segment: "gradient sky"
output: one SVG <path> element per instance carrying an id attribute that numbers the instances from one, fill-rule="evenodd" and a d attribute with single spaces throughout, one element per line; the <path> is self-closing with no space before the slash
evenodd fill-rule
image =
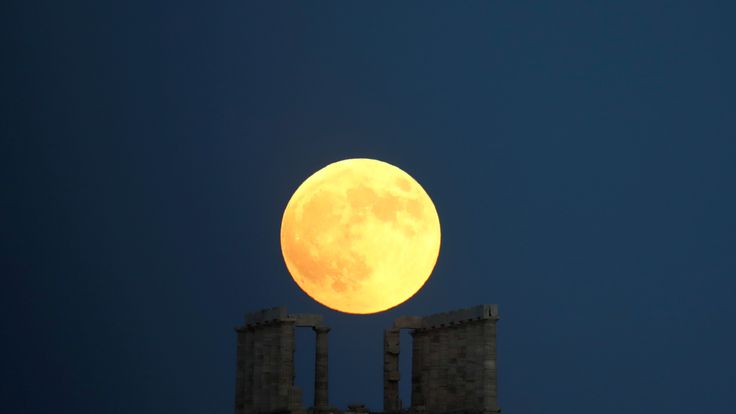
<path id="1" fill-rule="evenodd" d="M 358 401 L 382 409 L 382 330 L 397 316 L 426 314 L 483 303 L 499 303 L 498 348 L 500 406 L 507 413 L 727 413 L 736 405 L 736 191 L 736 6 L 730 1 L 409 2 L 165 1 L 23 1 L 4 2 L 0 7 L 1 65 L 0 222 L 1 410 L 6 413 L 230 413 L 233 407 L 235 327 L 247 311 L 284 304 L 293 311 L 322 313 L 330 326 L 330 397 L 336 406 Z M 348 157 L 373 157 L 396 165 L 413 175 L 433 198 L 441 219 L 444 240 L 435 272 L 423 289 L 409 302 L 382 314 L 361 317 L 336 313 L 310 300 L 288 276 L 279 248 L 279 224 L 287 200 L 304 178 L 328 163 Z M 298 382 L 311 402 L 312 331 L 299 332 Z"/>

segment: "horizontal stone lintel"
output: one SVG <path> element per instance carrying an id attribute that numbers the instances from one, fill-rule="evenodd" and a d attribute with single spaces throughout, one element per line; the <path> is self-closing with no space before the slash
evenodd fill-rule
<path id="1" fill-rule="evenodd" d="M 405 316 L 396 319 L 393 325 L 393 329 L 417 329 L 422 330 L 439 328 L 461 324 L 474 321 L 488 319 L 499 320 L 498 306 L 495 304 L 483 304 L 467 308 L 420 317 Z"/>
<path id="2" fill-rule="evenodd" d="M 415 316 L 403 316 L 396 319 L 393 324 L 393 329 L 418 329 L 422 327 L 422 322 L 423 318 Z"/>
<path id="3" fill-rule="evenodd" d="M 288 311 L 286 307 L 275 307 L 273 308 L 269 308 L 246 314 L 245 319 L 246 325 L 252 325 L 260 323 L 269 322 L 277 320 L 282 320 L 288 318 Z"/>
<path id="4" fill-rule="evenodd" d="M 296 326 L 301 327 L 320 327 L 324 326 L 324 320 L 323 316 L 315 314 L 293 314 L 288 316 L 295 320 Z"/>
<path id="5" fill-rule="evenodd" d="M 262 325 L 281 322 L 292 322 L 298 327 L 325 327 L 323 316 L 315 314 L 289 314 L 286 307 L 274 307 L 246 314 L 245 319 L 245 327 L 257 326 Z M 244 328 L 235 328 L 239 330 Z"/>

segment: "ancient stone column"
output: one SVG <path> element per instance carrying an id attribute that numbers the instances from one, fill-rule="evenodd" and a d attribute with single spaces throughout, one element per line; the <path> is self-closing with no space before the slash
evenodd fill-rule
<path id="1" fill-rule="evenodd" d="M 236 362 L 236 377 L 235 400 L 235 414 L 246 414 L 246 401 L 248 398 L 249 389 L 247 382 L 250 376 L 248 368 L 248 363 L 251 359 L 250 350 L 248 347 L 249 339 L 248 330 L 246 327 L 236 328 L 237 335 Z"/>
<path id="2" fill-rule="evenodd" d="M 294 363 L 295 341 L 295 324 L 293 320 L 284 320 L 277 323 L 277 328 L 274 332 L 278 337 L 277 342 L 279 349 L 275 356 L 277 357 L 272 366 L 273 371 L 278 373 L 273 385 L 278 392 L 273 396 L 277 397 L 271 403 L 271 411 L 289 411 L 291 408 L 291 397 L 294 386 Z"/>
<path id="3" fill-rule="evenodd" d="M 412 338 L 412 361 L 411 394 L 411 408 L 416 412 L 423 412 L 426 405 L 423 390 L 425 380 L 424 375 L 427 375 L 428 369 L 426 362 L 426 337 L 420 330 L 414 330 L 411 332 Z"/>
<path id="4" fill-rule="evenodd" d="M 248 414 L 253 412 L 252 408 L 253 404 L 253 370 L 254 366 L 253 355 L 254 337 L 252 328 L 246 328 L 246 333 L 245 340 L 246 338 L 245 348 L 246 358 L 244 383 L 245 387 L 244 394 L 244 406 L 243 413 Z"/>
<path id="5" fill-rule="evenodd" d="M 401 403 L 399 397 L 399 381 L 400 377 L 399 368 L 400 336 L 400 329 L 388 329 L 384 331 L 384 412 L 398 412 L 401 408 Z"/>
<path id="6" fill-rule="evenodd" d="M 321 326 L 315 326 L 313 329 L 316 334 L 315 378 L 314 389 L 314 407 L 316 411 L 327 409 L 329 405 L 328 398 L 328 337 L 329 327 Z"/>
<path id="7" fill-rule="evenodd" d="M 500 410 L 497 400 L 497 382 L 496 359 L 496 324 L 497 318 L 491 318 L 483 321 L 483 343 L 482 347 L 483 351 L 483 381 L 482 396 L 484 412 L 498 413 Z"/>

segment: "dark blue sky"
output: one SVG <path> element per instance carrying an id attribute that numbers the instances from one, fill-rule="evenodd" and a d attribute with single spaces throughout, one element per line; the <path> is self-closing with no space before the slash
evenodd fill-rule
<path id="1" fill-rule="evenodd" d="M 229 413 L 233 404 L 235 327 L 246 311 L 278 305 L 325 315 L 330 326 L 331 401 L 340 407 L 355 401 L 381 409 L 382 331 L 398 315 L 431 313 L 482 303 L 498 303 L 502 317 L 498 332 L 500 405 L 508 413 L 727 413 L 736 405 L 736 279 L 736 53 L 736 7 L 730 1 L 562 2 L 493 1 L 473 2 L 162 2 L 26 1 L 3 2 L 0 29 L 2 36 L 0 259 L 3 287 L 0 291 L 2 411 L 9 413 Z M 435 202 L 442 223 L 443 243 L 434 276 L 412 300 L 386 313 L 368 316 L 340 315 L 313 302 L 290 280 L 281 257 L 278 236 L 282 210 L 298 183 L 325 164 L 348 157 L 373 157 L 399 166 L 419 180 Z M 298 381 L 311 401 L 311 332 L 299 332 Z"/>

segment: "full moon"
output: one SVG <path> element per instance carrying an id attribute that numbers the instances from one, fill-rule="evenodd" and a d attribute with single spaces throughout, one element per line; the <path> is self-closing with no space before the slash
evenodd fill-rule
<path id="1" fill-rule="evenodd" d="M 338 311 L 356 314 L 376 313 L 397 306 L 412 297 L 427 281 L 437 261 L 441 238 L 439 217 L 432 201 L 420 184 L 404 171 L 388 163 L 371 159 L 347 159 L 327 165 L 306 179 L 297 189 L 286 206 L 281 224 L 281 248 L 288 270 L 299 287 L 317 302 Z"/>

